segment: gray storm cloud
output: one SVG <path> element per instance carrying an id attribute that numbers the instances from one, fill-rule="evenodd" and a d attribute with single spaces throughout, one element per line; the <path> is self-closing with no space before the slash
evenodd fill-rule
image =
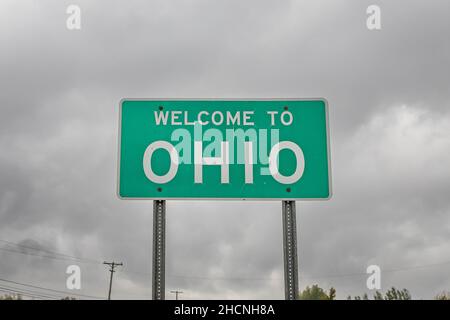
<path id="1" fill-rule="evenodd" d="M 108 275 L 102 260 L 122 260 L 126 266 L 116 274 L 113 296 L 117 298 L 150 298 L 152 201 L 122 201 L 116 198 L 116 178 L 119 99 L 126 97 L 209 98 L 326 97 L 330 106 L 333 197 L 329 202 L 299 202 L 298 211 L 300 278 L 302 287 L 316 283 L 337 288 L 339 298 L 366 292 L 366 266 L 376 264 L 387 270 L 382 277 L 383 290 L 393 285 L 410 289 L 414 298 L 428 298 L 450 287 L 448 242 L 450 238 L 450 152 L 450 43 L 448 39 L 450 3 L 446 1 L 200 1 L 4 1 L 0 5 L 0 239 L 88 259 L 82 263 L 83 294 L 105 297 Z M 283 298 L 281 202 L 184 202 L 168 202 L 167 288 L 184 290 L 183 298 Z M 0 277 L 65 290 L 66 267 L 74 262 L 20 253 L 0 249 Z M 382 31 L 369 31 L 366 27 L 366 6 L 379 3 L 382 11 Z M 67 5 L 79 4 L 82 15 L 82 28 L 78 31 L 66 30 Z M 13 248 L 5 243 L 0 243 L 1 248 Z"/>

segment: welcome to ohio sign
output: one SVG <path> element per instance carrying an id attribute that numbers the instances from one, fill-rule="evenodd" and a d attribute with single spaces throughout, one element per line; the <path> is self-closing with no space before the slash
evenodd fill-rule
<path id="1" fill-rule="evenodd" d="M 118 193 L 120 198 L 143 199 L 259 199 L 286 200 L 309 199 L 328 199 L 331 195 L 328 117 L 327 102 L 322 99 L 301 100 L 297 99 L 229 100 L 169 100 L 123 99 L 120 106 L 119 169 Z"/>

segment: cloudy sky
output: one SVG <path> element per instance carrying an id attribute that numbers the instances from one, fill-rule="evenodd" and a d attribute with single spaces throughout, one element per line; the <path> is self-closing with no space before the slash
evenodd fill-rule
<path id="1" fill-rule="evenodd" d="M 100 262 L 115 260 L 126 264 L 115 276 L 113 298 L 142 299 L 151 298 L 152 201 L 120 201 L 116 195 L 116 183 L 119 100 L 124 97 L 171 98 L 295 98 L 324 97 L 329 101 L 333 198 L 326 202 L 297 202 L 300 287 L 315 284 L 337 288 L 339 298 L 366 292 L 366 266 L 377 263 L 382 269 L 382 291 L 392 286 L 409 289 L 414 298 L 429 298 L 450 287 L 450 25 L 448 0 L 244 1 L 195 0 L 173 1 L 1 0 L 0 11 L 0 279 L 65 291 L 66 267 L 77 263 L 82 269 L 82 290 L 75 293 L 99 297 L 106 296 L 109 272 Z M 167 290 L 181 289 L 183 299 L 284 298 L 280 202 L 230 202 L 170 201 L 167 206 Z M 381 6 L 382 30 L 368 31 L 366 9 L 371 3 Z M 81 30 L 66 29 L 66 8 L 72 3 L 81 7 Z M 32 289 L 1 281 L 0 286 Z M 33 289 L 56 296 L 64 294 Z M 83 258 L 75 263 L 69 256 Z"/>

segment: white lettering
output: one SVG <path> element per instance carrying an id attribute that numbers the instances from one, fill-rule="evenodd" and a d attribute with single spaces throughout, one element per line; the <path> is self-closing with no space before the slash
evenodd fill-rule
<path id="1" fill-rule="evenodd" d="M 302 151 L 300 147 L 296 144 L 290 141 L 282 141 L 273 146 L 270 152 L 269 159 L 269 169 L 271 174 L 275 180 L 283 184 L 292 184 L 299 180 L 303 174 L 305 165 L 304 156 Z M 278 158 L 279 152 L 284 149 L 289 149 L 294 152 L 297 161 L 296 165 L 296 169 L 294 173 L 289 176 L 285 176 L 279 173 L 278 164 Z"/>
<path id="2" fill-rule="evenodd" d="M 173 145 L 166 141 L 155 141 L 149 145 L 146 149 L 144 153 L 143 160 L 143 168 L 146 176 L 150 181 L 161 184 L 166 183 L 170 181 L 174 178 L 176 174 L 178 169 L 179 159 L 177 151 Z M 169 152 L 171 161 L 170 167 L 167 173 L 163 175 L 156 175 L 152 169 L 151 161 L 153 153 L 158 149 L 163 149 Z"/>

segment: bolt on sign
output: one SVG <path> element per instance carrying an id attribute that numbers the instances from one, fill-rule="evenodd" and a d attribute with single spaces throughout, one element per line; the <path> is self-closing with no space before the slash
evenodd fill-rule
<path id="1" fill-rule="evenodd" d="M 120 198 L 139 199 L 237 199 L 279 200 L 329 199 L 331 195 L 329 138 L 327 101 L 323 99 L 302 100 L 298 99 L 228 100 L 167 100 L 123 99 L 120 106 L 119 170 L 118 194 Z"/>

